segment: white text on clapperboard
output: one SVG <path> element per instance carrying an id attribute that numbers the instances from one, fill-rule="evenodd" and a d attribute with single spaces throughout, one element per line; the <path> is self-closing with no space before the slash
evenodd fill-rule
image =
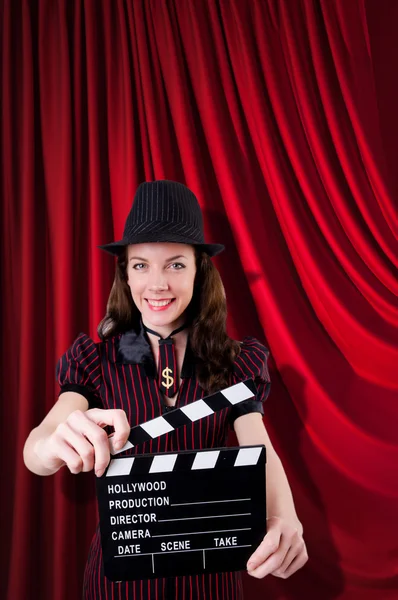
<path id="1" fill-rule="evenodd" d="M 109 510 L 114 511 L 130 509 L 170 506 L 170 497 L 166 495 L 148 496 L 143 497 L 109 500 Z M 156 481 L 152 482 L 146 482 L 115 484 L 108 484 L 108 495 L 113 495 L 158 492 L 167 492 L 167 483 L 163 481 Z M 126 525 L 149 524 L 157 521 L 157 516 L 155 512 L 144 512 L 139 513 L 116 515 L 110 515 L 110 525 Z M 111 532 L 111 537 L 114 541 L 143 539 L 152 537 L 149 528 L 129 529 Z M 172 552 L 191 549 L 191 540 L 187 539 L 183 541 L 164 541 L 160 543 L 160 552 Z M 141 554 L 141 547 L 140 543 L 118 545 L 118 556 Z M 237 536 L 229 536 L 225 537 L 213 537 L 215 547 L 225 547 L 238 546 Z"/>

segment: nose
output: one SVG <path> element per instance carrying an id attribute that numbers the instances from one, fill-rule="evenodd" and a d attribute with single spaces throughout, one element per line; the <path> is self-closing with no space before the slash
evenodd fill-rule
<path id="1" fill-rule="evenodd" d="M 150 279 L 148 283 L 148 288 L 150 291 L 157 292 L 163 291 L 168 289 L 168 284 L 166 274 L 161 270 L 154 269 L 151 274 Z"/>

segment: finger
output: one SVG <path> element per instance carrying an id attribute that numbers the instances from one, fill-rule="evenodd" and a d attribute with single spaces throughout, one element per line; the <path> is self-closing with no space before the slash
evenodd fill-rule
<path id="1" fill-rule="evenodd" d="M 81 470 L 85 472 L 91 471 L 94 466 L 94 453 L 95 451 L 93 446 L 80 432 L 76 432 L 70 425 L 68 421 L 59 425 L 56 432 L 56 436 L 62 440 L 66 441 L 68 446 L 72 448 L 77 454 L 81 458 L 82 466 Z"/>
<path id="2" fill-rule="evenodd" d="M 276 551 L 270 556 L 261 564 L 260 564 L 255 568 L 247 571 L 252 576 L 258 578 L 262 578 L 278 569 L 283 562 L 285 557 L 288 552 L 291 545 L 291 541 L 287 537 L 282 535 L 280 543 Z"/>
<path id="3" fill-rule="evenodd" d="M 71 446 L 70 447 L 64 439 L 58 440 L 55 439 L 53 446 L 54 452 L 59 459 L 63 461 L 73 475 L 82 472 L 83 462 L 81 458 Z"/>
<path id="4" fill-rule="evenodd" d="M 277 551 L 279 546 L 281 536 L 281 532 L 279 528 L 275 527 L 267 533 L 260 545 L 249 559 L 247 564 L 247 568 L 250 572 L 255 569 Z"/>
<path id="5" fill-rule="evenodd" d="M 88 418 L 101 427 L 108 425 L 113 426 L 114 432 L 112 439 L 113 446 L 117 451 L 125 445 L 131 430 L 125 411 L 118 409 L 100 410 L 102 409 L 90 409 L 85 413 Z"/>
<path id="6" fill-rule="evenodd" d="M 78 410 L 76 411 L 68 417 L 68 423 L 75 432 L 82 434 L 89 440 L 94 448 L 94 466 L 96 475 L 98 476 L 102 475 L 110 460 L 110 455 L 108 439 L 106 432 L 102 428 L 86 417 L 87 412 L 80 415 Z"/>
<path id="7" fill-rule="evenodd" d="M 302 549 L 295 557 L 283 574 L 279 575 L 284 579 L 289 577 L 295 572 L 304 566 L 308 560 L 308 555 L 306 549 Z"/>
<path id="8" fill-rule="evenodd" d="M 273 572 L 272 570 L 272 574 L 279 577 L 283 577 L 284 573 L 293 561 L 301 552 L 303 548 L 301 544 L 296 544 L 291 545 L 282 562 L 279 567 L 277 567 Z"/>

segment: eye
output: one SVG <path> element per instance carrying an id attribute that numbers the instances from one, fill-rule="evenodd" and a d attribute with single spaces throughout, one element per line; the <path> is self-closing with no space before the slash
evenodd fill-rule
<path id="1" fill-rule="evenodd" d="M 143 263 L 137 263 L 133 265 L 133 269 L 138 270 L 142 270 L 147 266 Z"/>
<path id="2" fill-rule="evenodd" d="M 185 266 L 183 263 L 179 263 L 177 262 L 175 263 L 171 263 L 169 266 L 175 270 L 180 270 L 186 267 Z"/>

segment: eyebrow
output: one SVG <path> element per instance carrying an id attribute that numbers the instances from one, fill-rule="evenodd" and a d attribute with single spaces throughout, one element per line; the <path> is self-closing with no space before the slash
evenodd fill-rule
<path id="1" fill-rule="evenodd" d="M 165 260 L 164 262 L 167 262 L 181 258 L 187 258 L 183 255 L 177 255 L 166 259 Z M 132 260 L 140 260 L 144 262 L 148 262 L 148 259 L 142 257 L 134 256 L 132 257 L 130 257 L 129 262 Z"/>

